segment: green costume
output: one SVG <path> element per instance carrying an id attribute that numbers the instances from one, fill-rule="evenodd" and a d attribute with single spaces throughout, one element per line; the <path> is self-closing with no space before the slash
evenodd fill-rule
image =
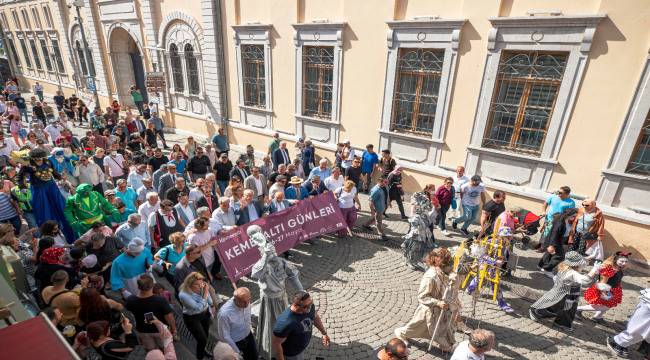
<path id="1" fill-rule="evenodd" d="M 98 222 L 103 222 L 110 227 L 111 219 L 119 216 L 118 211 L 101 195 L 97 192 L 92 190 L 92 186 L 88 184 L 81 184 L 76 189 L 76 194 L 68 198 L 65 205 L 64 214 L 66 219 L 78 236 L 82 235 L 90 229 L 92 224 Z"/>

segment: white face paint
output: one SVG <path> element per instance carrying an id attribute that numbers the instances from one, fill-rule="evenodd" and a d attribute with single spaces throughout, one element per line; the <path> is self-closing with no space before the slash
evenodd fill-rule
<path id="1" fill-rule="evenodd" d="M 627 258 L 623 257 L 621 258 L 620 258 L 616 261 L 616 265 L 620 267 L 625 267 L 629 260 Z"/>

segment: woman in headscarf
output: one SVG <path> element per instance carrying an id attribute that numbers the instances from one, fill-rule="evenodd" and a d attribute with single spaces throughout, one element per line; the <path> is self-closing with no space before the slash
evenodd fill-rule
<path id="1" fill-rule="evenodd" d="M 548 291 L 531 306 L 529 310 L 529 317 L 535 321 L 539 321 L 544 318 L 554 318 L 554 324 L 560 328 L 567 331 L 573 331 L 572 324 L 577 310 L 581 287 L 586 286 L 592 283 L 599 270 L 599 265 L 594 266 L 588 274 L 584 275 L 579 272 L 580 269 L 588 264 L 581 255 L 575 251 L 571 251 L 566 254 L 564 261 L 558 265 L 558 272 L 554 280 L 554 287 Z"/>
<path id="2" fill-rule="evenodd" d="M 40 254 L 39 262 L 34 275 L 39 290 L 39 294 L 45 287 L 52 285 L 51 277 L 57 270 L 65 270 L 68 274 L 68 282 L 65 288 L 72 288 L 77 282 L 77 276 L 73 268 L 65 266 L 66 249 L 61 247 L 49 247 Z"/>
<path id="3" fill-rule="evenodd" d="M 426 192 L 422 191 L 413 194 L 411 201 L 412 207 L 412 214 L 409 219 L 410 229 L 408 233 L 404 236 L 404 240 L 401 246 L 403 250 L 407 265 L 412 269 L 424 270 L 423 261 L 424 256 L 434 249 L 434 237 L 430 227 L 430 221 L 429 214 L 432 208 L 432 205 Z"/>
<path id="4" fill-rule="evenodd" d="M 451 253 L 445 248 L 439 248 L 430 252 L 423 261 L 428 267 L 421 281 L 418 292 L 418 300 L 419 304 L 411 320 L 403 327 L 395 329 L 396 337 L 406 342 L 411 338 L 419 338 L 434 339 L 440 349 L 445 352 L 450 352 L 455 342 L 454 334 L 456 322 L 452 320 L 454 313 L 460 308 L 457 286 L 451 286 L 449 291 L 445 292 L 446 287 L 455 280 L 455 274 L 450 275 L 452 262 Z M 432 334 L 440 316 L 441 317 L 436 334 Z"/>
<path id="5" fill-rule="evenodd" d="M 591 311 L 595 312 L 591 319 L 593 321 L 600 324 L 604 324 L 603 316 L 608 310 L 617 306 L 621 303 L 623 294 L 621 285 L 624 274 L 623 271 L 629 260 L 631 253 L 619 251 L 607 258 L 602 264 L 599 271 L 599 277 L 598 282 L 594 284 L 584 292 L 584 298 L 588 304 L 578 307 L 577 312 L 578 317 L 582 317 L 582 312 L 587 311 Z"/>
<path id="6" fill-rule="evenodd" d="M 605 234 L 605 220 L 601 210 L 596 205 L 595 200 L 587 199 L 582 202 L 582 207 L 578 209 L 575 219 L 572 224 L 571 231 L 568 238 L 568 242 L 571 249 L 576 251 L 585 256 L 588 248 L 590 248 L 597 242 L 602 242 Z M 603 260 L 601 258 L 596 260 Z"/>
<path id="7" fill-rule="evenodd" d="M 394 199 L 396 201 L 401 215 L 402 220 L 408 219 L 405 213 L 403 203 L 402 197 L 404 194 L 402 187 L 402 167 L 398 165 L 393 171 L 389 173 L 388 178 L 389 200 L 389 207 Z"/>

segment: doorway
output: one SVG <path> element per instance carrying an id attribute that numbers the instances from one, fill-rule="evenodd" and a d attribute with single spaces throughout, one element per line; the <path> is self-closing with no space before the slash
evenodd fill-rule
<path id="1" fill-rule="evenodd" d="M 145 84 L 145 74 L 142 55 L 133 37 L 124 28 L 117 28 L 112 31 L 110 38 L 110 55 L 113 67 L 113 71 L 117 95 L 120 104 L 134 107 L 135 105 L 129 92 L 131 86 L 136 85 L 140 90 L 146 103 L 147 99 Z"/>

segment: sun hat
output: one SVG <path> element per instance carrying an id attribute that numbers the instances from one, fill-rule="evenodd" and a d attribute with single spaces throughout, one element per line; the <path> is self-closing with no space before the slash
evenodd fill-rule
<path id="1" fill-rule="evenodd" d="M 288 183 L 293 185 L 297 184 L 301 184 L 303 183 L 302 179 L 301 179 L 297 176 L 292 176 L 290 182 Z"/>
<path id="2" fill-rule="evenodd" d="M 569 251 L 565 256 L 564 263 L 572 267 L 579 266 L 584 266 L 588 263 L 587 262 L 583 257 L 582 255 L 575 251 Z"/>

